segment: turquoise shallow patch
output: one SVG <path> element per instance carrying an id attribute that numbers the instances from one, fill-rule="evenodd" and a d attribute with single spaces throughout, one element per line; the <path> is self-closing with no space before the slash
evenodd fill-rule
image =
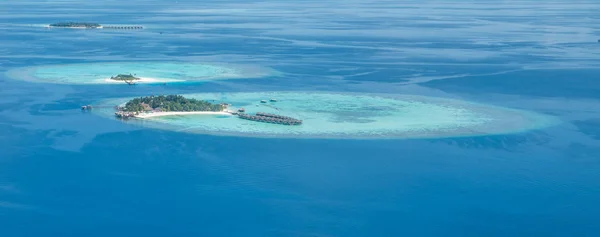
<path id="1" fill-rule="evenodd" d="M 245 108 L 247 113 L 266 112 L 295 117 L 305 121 L 299 126 L 287 126 L 243 120 L 233 116 L 200 115 L 170 116 L 128 120 L 128 122 L 150 127 L 184 132 L 223 135 L 266 137 L 322 138 L 409 138 L 463 136 L 511 133 L 550 126 L 558 122 L 553 117 L 526 111 L 498 107 L 451 99 L 406 95 L 390 97 L 386 96 L 306 92 L 259 92 L 257 93 L 212 93 L 183 95 L 188 97 L 232 104 L 233 109 Z M 109 107 L 126 102 L 130 98 L 104 100 L 100 104 Z M 101 109 L 94 112 L 104 116 L 112 116 L 113 109 Z M 260 100 L 277 99 L 277 102 L 260 103 Z"/>
<path id="2" fill-rule="evenodd" d="M 187 82 L 229 79 L 262 77 L 271 75 L 275 72 L 267 68 L 244 65 L 216 65 L 199 63 L 183 62 L 110 62 L 108 63 L 88 63 L 74 64 L 52 65 L 21 68 L 14 69 L 8 72 L 9 77 L 17 79 L 40 82 L 70 84 L 108 84 L 107 79 L 118 74 L 134 74 L 138 77 L 157 79 L 149 83 L 180 82 L 186 81 Z"/>

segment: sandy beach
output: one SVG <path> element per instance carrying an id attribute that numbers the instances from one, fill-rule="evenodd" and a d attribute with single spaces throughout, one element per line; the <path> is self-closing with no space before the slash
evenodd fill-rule
<path id="1" fill-rule="evenodd" d="M 231 113 L 224 111 L 189 111 L 183 112 L 177 111 L 179 112 L 157 112 L 141 113 L 135 116 L 137 118 L 145 118 L 156 117 L 165 116 L 184 115 L 228 115 L 228 116 L 232 115 Z"/>
<path id="2" fill-rule="evenodd" d="M 158 83 L 177 82 L 183 81 L 185 80 L 166 79 L 155 78 L 143 77 L 137 77 L 141 79 L 137 80 L 134 80 L 135 83 Z M 113 80 L 109 78 L 106 78 L 102 80 L 102 82 L 114 84 L 125 84 L 125 81 Z"/>

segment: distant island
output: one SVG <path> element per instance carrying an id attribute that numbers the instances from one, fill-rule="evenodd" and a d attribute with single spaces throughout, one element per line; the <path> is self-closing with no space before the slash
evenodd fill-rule
<path id="1" fill-rule="evenodd" d="M 98 29 L 124 29 L 128 30 L 137 29 L 143 29 L 143 26 L 131 25 L 127 26 L 123 25 L 118 25 L 104 26 L 100 24 L 96 23 L 78 22 L 60 22 L 58 23 L 54 23 L 49 25 L 49 27 L 64 28 L 71 28 Z"/>
<path id="2" fill-rule="evenodd" d="M 124 81 L 131 81 L 140 80 L 141 78 L 136 77 L 130 74 L 118 74 L 117 76 L 113 76 L 110 78 L 111 80 Z"/>
<path id="3" fill-rule="evenodd" d="M 135 85 L 135 81 L 139 81 L 142 79 L 134 76 L 130 74 L 119 74 L 116 76 L 112 76 L 111 75 L 110 80 L 119 81 L 121 81 L 126 83 L 130 85 Z"/>
<path id="4" fill-rule="evenodd" d="M 96 23 L 92 23 L 74 22 L 62 22 L 60 23 L 55 23 L 48 25 L 51 27 L 71 28 L 102 28 L 102 26 L 100 24 Z"/>

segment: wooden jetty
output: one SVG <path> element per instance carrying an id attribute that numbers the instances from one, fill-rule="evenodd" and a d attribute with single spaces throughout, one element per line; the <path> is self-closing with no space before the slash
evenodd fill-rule
<path id="1" fill-rule="evenodd" d="M 136 30 L 143 29 L 143 26 L 122 26 L 112 25 L 108 25 L 106 26 L 102 26 L 103 29 L 114 29 L 131 30 Z"/>

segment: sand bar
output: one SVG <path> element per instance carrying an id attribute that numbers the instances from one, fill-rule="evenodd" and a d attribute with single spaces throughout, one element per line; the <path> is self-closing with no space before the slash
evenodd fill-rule
<path id="1" fill-rule="evenodd" d="M 278 74 L 270 69 L 247 65 L 217 63 L 213 65 L 196 62 L 162 61 L 123 61 L 119 62 L 107 62 L 64 64 L 55 64 L 15 68 L 5 72 L 10 78 L 35 82 L 65 84 L 95 84 L 118 85 L 127 85 L 124 81 L 120 82 L 109 78 L 120 73 L 131 74 L 136 77 L 141 77 L 142 80 L 135 80 L 136 84 L 155 84 L 189 82 L 204 82 L 218 80 L 245 78 L 257 78 Z"/>
<path id="2" fill-rule="evenodd" d="M 139 77 L 138 76 L 139 80 L 134 80 L 131 82 L 140 83 L 159 83 L 176 82 L 180 82 L 185 80 L 169 79 L 154 78 L 144 77 Z M 125 84 L 125 81 L 121 80 L 114 80 L 109 78 L 102 79 L 102 81 L 106 83 L 117 84 Z"/>
<path id="3" fill-rule="evenodd" d="M 175 111 L 171 112 L 157 112 L 141 113 L 135 116 L 137 118 L 146 118 L 155 117 L 165 116 L 186 115 L 228 115 L 228 116 L 232 115 L 231 113 L 224 111 Z"/>

